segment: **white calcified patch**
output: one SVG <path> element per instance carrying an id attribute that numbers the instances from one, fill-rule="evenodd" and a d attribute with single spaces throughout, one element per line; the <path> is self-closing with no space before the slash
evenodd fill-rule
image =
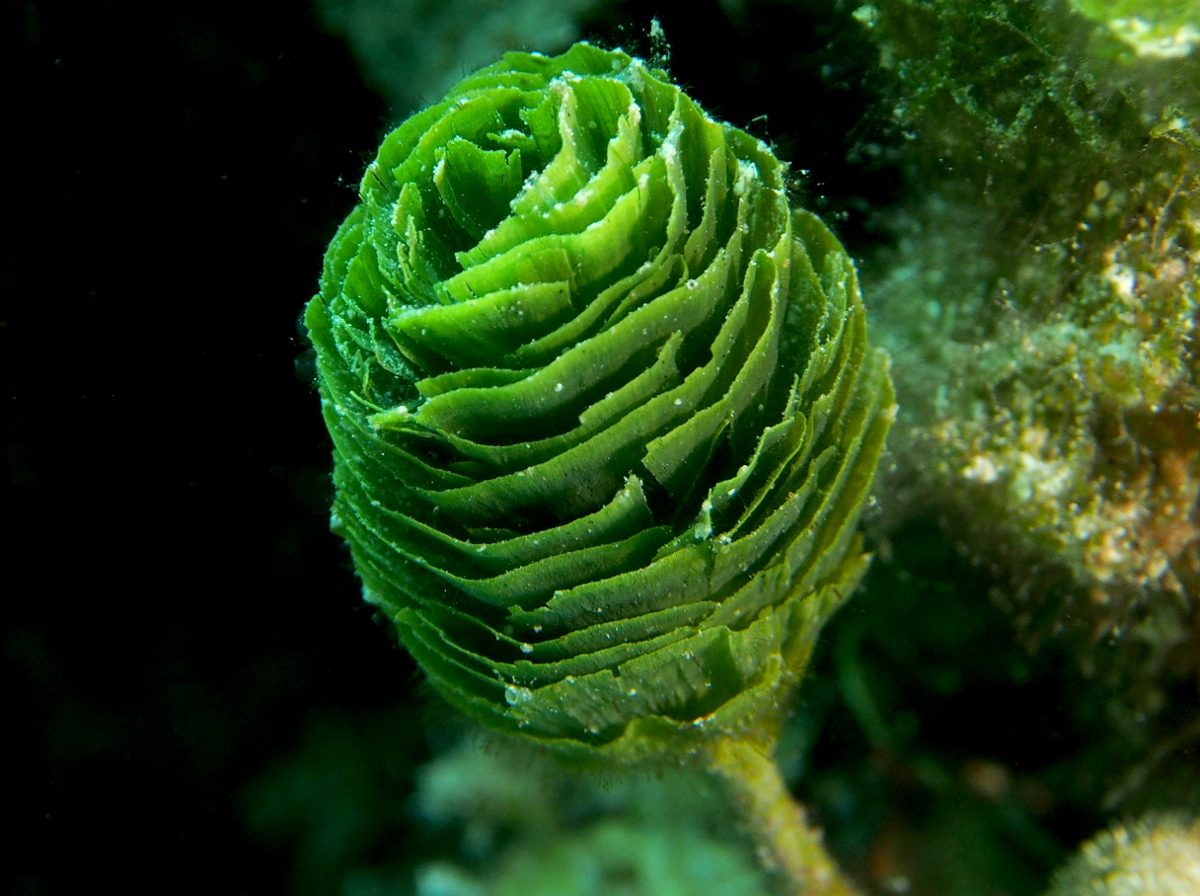
<path id="1" fill-rule="evenodd" d="M 961 472 L 964 478 L 983 484 L 993 483 L 999 477 L 999 472 L 994 462 L 985 455 L 980 454 L 975 456 L 970 464 L 963 468 Z"/>
<path id="2" fill-rule="evenodd" d="M 1166 32 L 1152 23 L 1139 17 L 1113 19 L 1107 24 L 1112 33 L 1133 49 L 1139 57 L 1154 59 L 1177 59 L 1187 57 L 1200 41 L 1200 30 L 1190 24 L 1183 25 L 1172 32 Z"/>
<path id="3" fill-rule="evenodd" d="M 1105 269 L 1104 276 L 1112 284 L 1118 296 L 1127 301 L 1133 299 L 1137 280 L 1136 273 L 1130 266 L 1115 263 L 1110 265 Z"/>

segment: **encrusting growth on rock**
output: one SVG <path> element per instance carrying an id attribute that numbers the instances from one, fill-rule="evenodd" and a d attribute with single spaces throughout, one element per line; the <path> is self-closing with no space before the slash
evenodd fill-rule
<path id="1" fill-rule="evenodd" d="M 1190 822 L 1182 816 L 1152 814 L 1128 823 L 1115 824 L 1083 845 L 1078 853 L 1056 873 L 1046 896 L 1192 896 L 1200 891 L 1200 822 Z"/>
<path id="2" fill-rule="evenodd" d="M 934 514 L 966 555 L 997 577 L 995 596 L 1031 652 L 1051 641 L 1069 649 L 1083 678 L 1096 682 L 1111 728 L 1132 756 L 1175 735 L 1179 719 L 1156 727 L 1174 689 L 1200 686 L 1200 432 L 1200 359 L 1196 354 L 1200 203 L 1200 56 L 1190 50 L 1163 54 L 1131 50 L 1120 29 L 1139 28 L 1119 7 L 1186 33 L 1194 4 L 1046 3 L 880 0 L 869 33 L 896 82 L 895 124 L 912 139 L 898 150 L 915 186 L 913 196 L 879 218 L 897 239 L 869 262 L 877 338 L 897 357 L 897 388 L 907 416 L 891 442 L 896 469 L 882 490 L 893 497 L 884 515 Z"/>

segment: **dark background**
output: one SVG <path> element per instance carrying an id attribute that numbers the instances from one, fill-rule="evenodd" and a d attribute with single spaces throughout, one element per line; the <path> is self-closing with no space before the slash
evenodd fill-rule
<path id="1" fill-rule="evenodd" d="M 347 861 L 366 861 L 382 830 L 414 857 L 426 848 L 407 810 L 412 768 L 437 748 L 439 704 L 427 702 L 412 662 L 361 602 L 346 550 L 327 531 L 329 448 L 306 365 L 298 315 L 314 290 L 324 246 L 354 202 L 357 181 L 388 125 L 412 110 L 387 109 L 364 88 L 346 46 L 321 31 L 305 3 L 77 4 L 46 1 L 6 4 L 0 26 L 9 110 L 0 346 L 5 516 L 4 674 L 10 707 L 7 888 L 19 894 L 76 893 L 113 881 L 127 892 L 332 892 Z M 592 38 L 646 53 L 650 15 L 658 13 L 672 43 L 671 72 L 706 108 L 772 141 L 799 171 L 796 189 L 832 222 L 855 254 L 875 240 L 868 212 L 892 201 L 899 179 L 885 164 L 867 168 L 845 161 L 852 144 L 889 135 L 873 132 L 873 61 L 838 37 L 847 13 L 834 3 L 759 4 L 769 13 L 732 25 L 712 2 L 691 4 L 685 15 L 644 3 L 609 4 L 586 25 Z M 290 799 L 263 802 L 274 780 Z M 830 766 L 852 754 L 826 744 Z"/>
<path id="2" fill-rule="evenodd" d="M 352 189 L 383 128 L 381 104 L 362 87 L 346 48 L 317 29 L 301 3 L 216 2 L 199 4 L 7 3 L 3 29 L 9 117 L 0 363 L 3 368 L 6 552 L 4 659 L 13 721 L 8 724 L 12 824 L 4 871 L 20 894 L 81 892 L 108 881 L 130 892 L 280 892 L 287 883 L 287 855 L 243 833 L 246 784 L 323 712 L 360 713 L 410 695 L 413 666 L 361 604 L 346 555 L 327 530 L 329 448 L 313 388 L 293 371 L 304 345 L 297 318 L 314 289 L 324 245 L 356 199 Z"/>

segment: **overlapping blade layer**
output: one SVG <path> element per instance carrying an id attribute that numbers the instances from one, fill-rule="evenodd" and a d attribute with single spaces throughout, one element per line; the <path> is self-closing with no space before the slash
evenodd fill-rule
<path id="1" fill-rule="evenodd" d="M 367 597 L 394 618 L 405 644 L 452 703 L 491 726 L 600 749 L 661 724 L 742 724 L 762 711 L 805 660 L 822 622 L 852 590 L 864 567 L 856 526 L 895 406 L 884 357 L 869 347 L 854 267 L 834 237 L 813 215 L 789 208 L 781 165 L 762 142 L 711 118 L 659 73 L 622 54 L 579 45 L 558 58 L 518 53 L 465 79 L 442 101 L 389 134 L 362 182 L 362 201 L 331 243 L 320 288 L 305 317 L 318 357 L 323 408 L 336 448 L 334 526 L 351 544 Z"/>

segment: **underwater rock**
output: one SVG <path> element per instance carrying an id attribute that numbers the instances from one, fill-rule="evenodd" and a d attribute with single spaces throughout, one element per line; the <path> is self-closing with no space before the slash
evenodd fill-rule
<path id="1" fill-rule="evenodd" d="M 897 240 L 865 265 L 880 339 L 897 358 L 896 380 L 904 417 L 892 441 L 894 465 L 881 492 L 894 496 L 884 513 L 893 521 L 918 513 L 935 513 L 965 552 L 1009 584 L 996 594 L 1030 649 L 1052 638 L 1074 650 L 1081 670 L 1111 690 L 1110 719 L 1135 744 L 1154 736 L 1144 723 L 1167 707 L 1172 689 L 1200 684 L 1200 375 L 1195 346 L 1200 250 L 1200 145 L 1194 125 L 1200 88 L 1194 59 L 1113 62 L 1104 29 L 1061 4 L 884 1 L 864 31 L 880 44 L 882 61 L 895 75 L 894 119 L 911 139 L 901 151 L 914 194 L 879 219 Z"/>
<path id="2" fill-rule="evenodd" d="M 492 62 L 505 51 L 532 49 L 550 53 L 564 51 L 579 35 L 579 19 L 604 0 L 458 0 L 452 3 L 431 4 L 404 0 L 317 0 L 315 7 L 324 27 L 346 39 L 363 73 L 364 80 L 400 114 L 419 108 L 445 93 L 468 70 Z"/>
<path id="3" fill-rule="evenodd" d="M 1046 896 L 1193 896 L 1200 891 L 1200 821 L 1190 821 L 1180 815 L 1149 815 L 1127 824 L 1116 824 L 1084 844 L 1074 858 L 1056 873 Z"/>
<path id="4" fill-rule="evenodd" d="M 418 805 L 422 815 L 441 828 L 460 827 L 462 861 L 440 860 L 417 870 L 417 896 L 580 896 L 619 893 L 667 896 L 703 893 L 707 896 L 763 896 L 770 892 L 765 876 L 755 866 L 750 845 L 730 836 L 731 821 L 724 814 L 723 801 L 693 776 L 676 771 L 612 781 L 583 774 L 564 774 L 562 768 L 539 757 L 503 749 L 489 753 L 469 741 L 425 767 L 420 777 Z M 473 873 L 469 868 L 481 865 L 483 870 Z"/>

